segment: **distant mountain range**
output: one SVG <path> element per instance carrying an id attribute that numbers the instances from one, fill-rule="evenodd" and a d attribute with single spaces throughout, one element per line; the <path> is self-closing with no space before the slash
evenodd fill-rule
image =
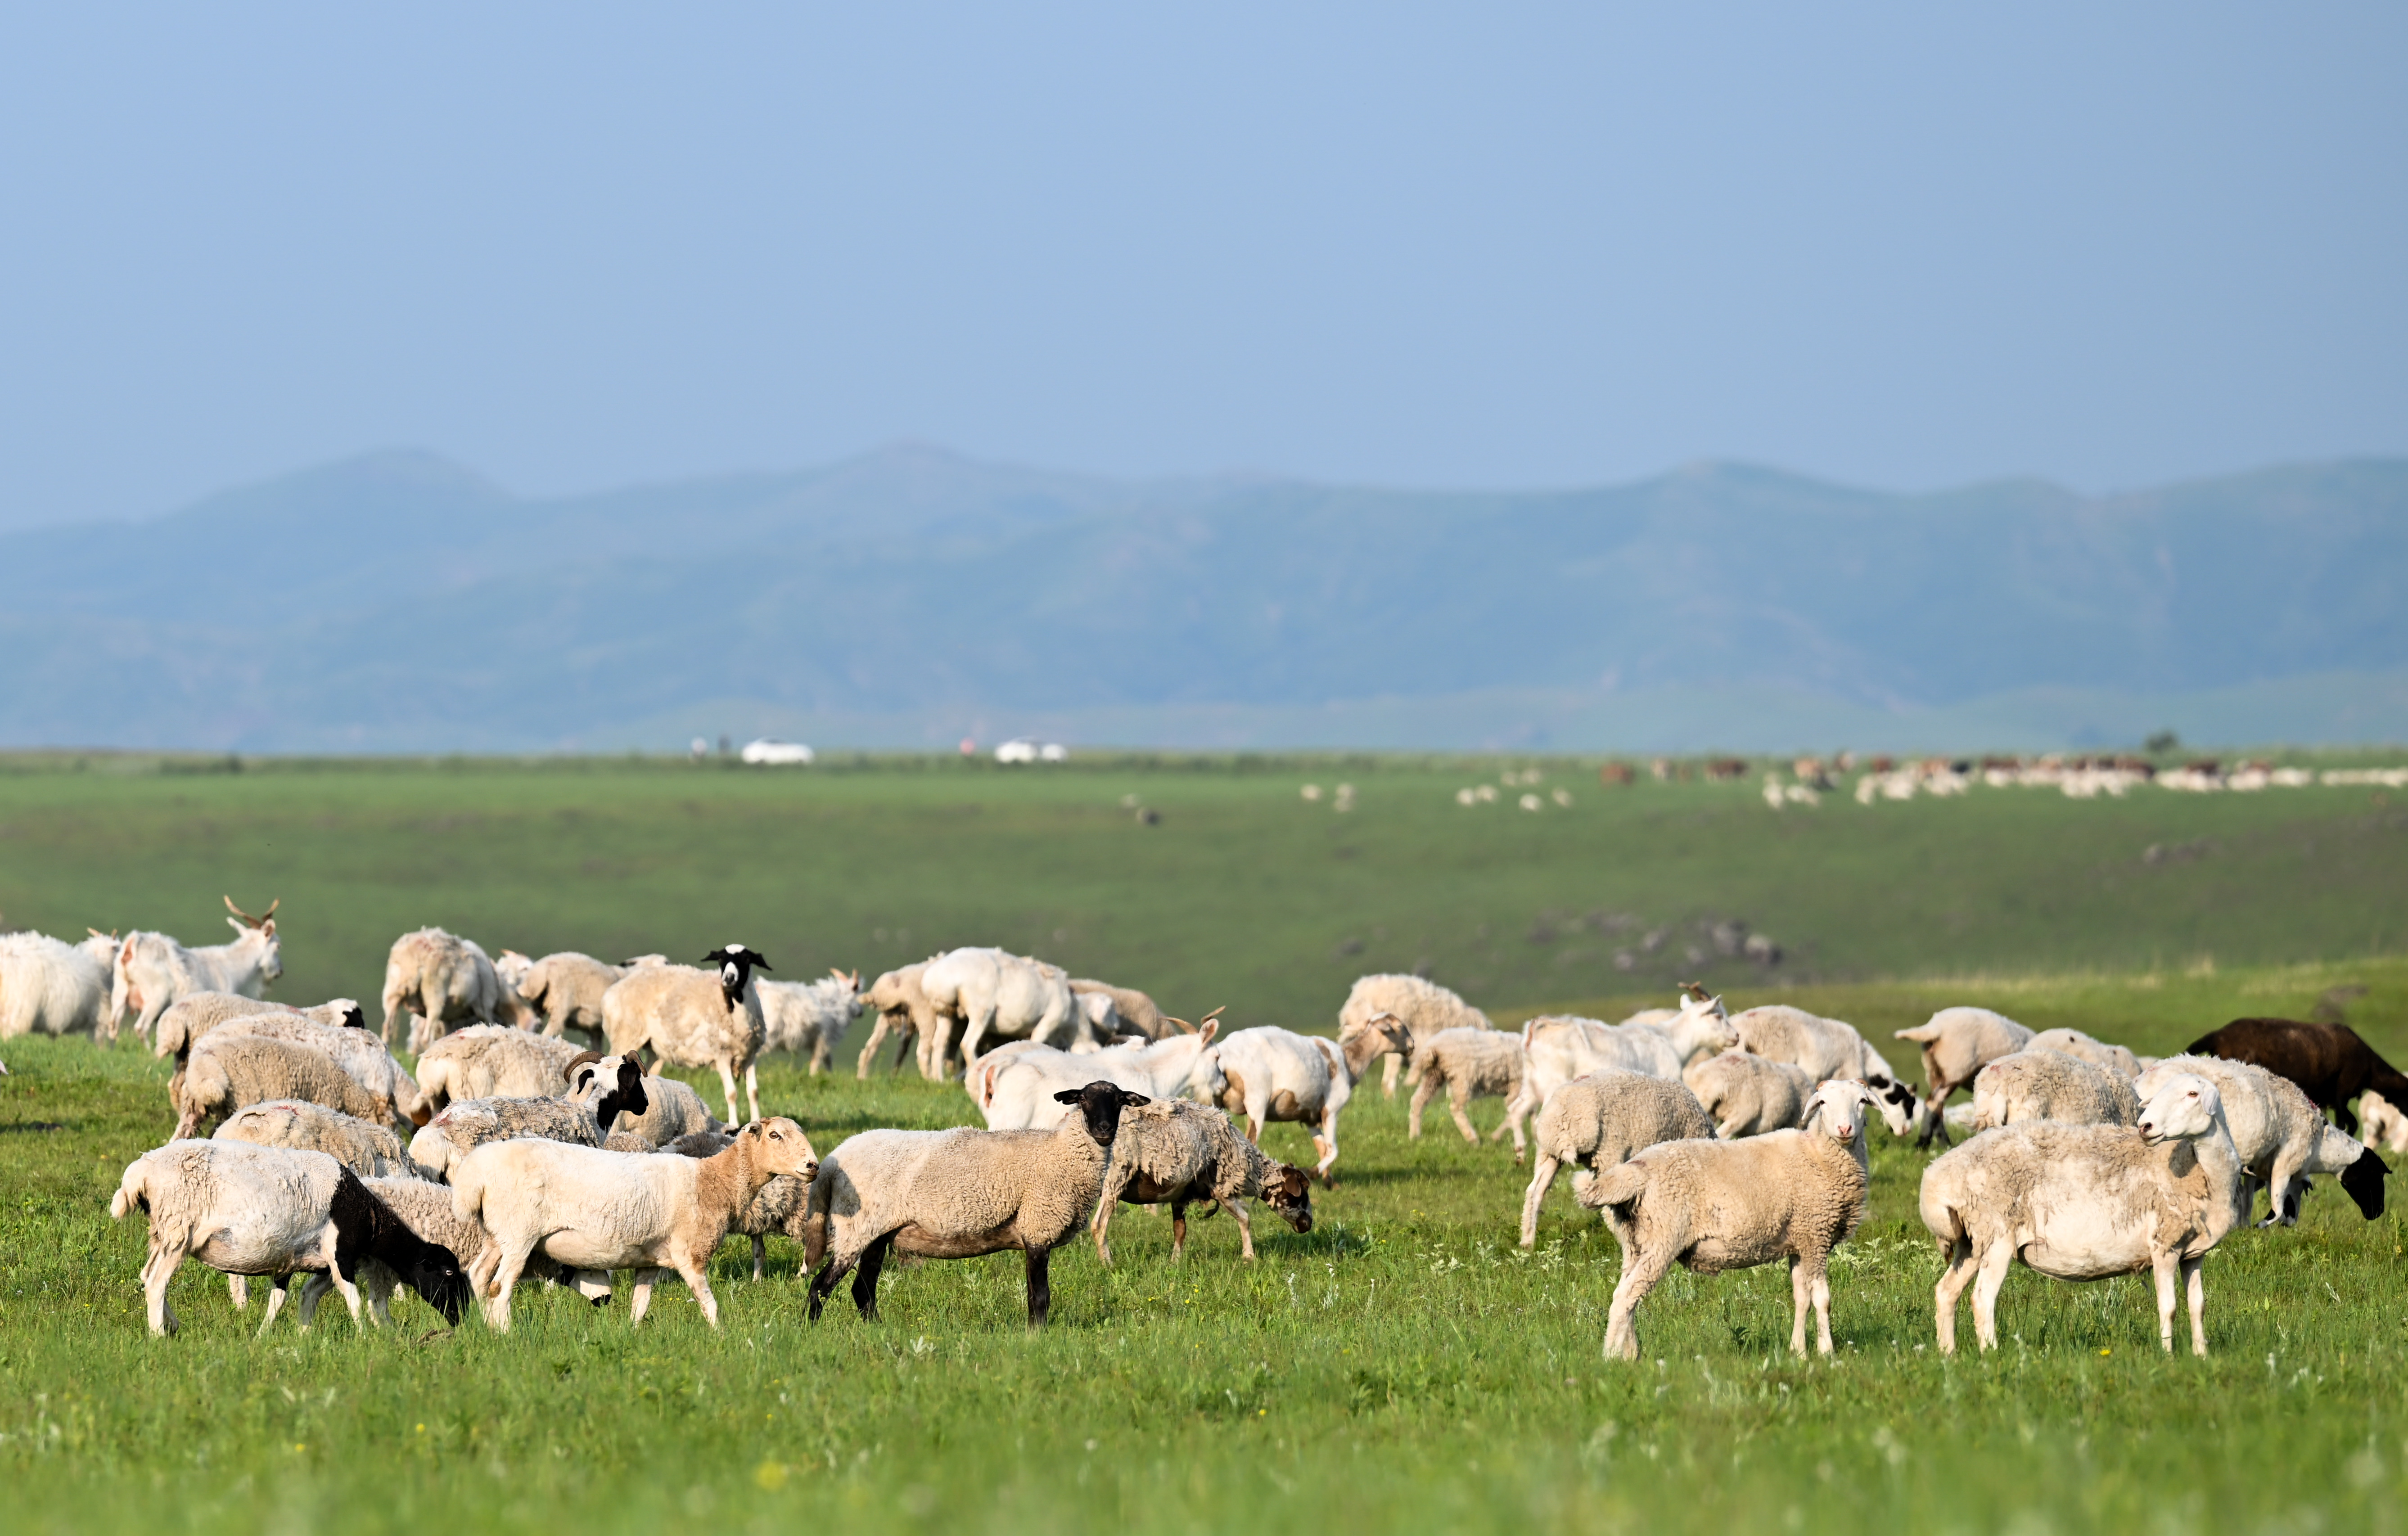
<path id="1" fill-rule="evenodd" d="M 778 733 L 827 744 L 922 746 L 1035 730 L 1082 744 L 1666 750 L 1838 745 L 2028 747 L 2127 741 L 2163 725 L 2207 741 L 2408 739 L 2408 460 L 2313 464 L 2100 498 L 2018 481 L 1919 496 L 1876 494 L 1750 467 L 1708 463 L 1627 486 L 1537 495 L 1422 494 L 1236 478 L 1136 483 L 1024 470 L 905 447 L 812 471 L 698 481 L 566 498 L 521 498 L 429 454 L 377 453 L 222 495 L 161 519 L 0 534 L 0 744 L 367 752 L 676 749 L 691 735 Z"/>

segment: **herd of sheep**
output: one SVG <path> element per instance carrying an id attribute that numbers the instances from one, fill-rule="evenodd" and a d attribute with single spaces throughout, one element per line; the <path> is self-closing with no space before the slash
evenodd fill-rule
<path id="1" fill-rule="evenodd" d="M 456 1323 L 471 1307 L 506 1330 L 516 1284 L 532 1276 L 607 1305 L 614 1271 L 631 1271 L 637 1322 L 659 1280 L 676 1275 L 716 1328 L 707 1261 L 731 1232 L 751 1237 L 756 1279 L 772 1232 L 801 1244 L 812 1318 L 847 1276 L 862 1316 L 874 1321 L 884 1260 L 1024 1253 L 1029 1323 L 1047 1320 L 1050 1255 L 1086 1228 L 1103 1263 L 1117 1204 L 1169 1205 L 1178 1257 L 1192 1204 L 1229 1209 L 1253 1258 L 1252 1200 L 1310 1232 L 1312 1178 L 1335 1188 L 1340 1113 L 1378 1060 L 1387 1094 L 1410 1087 L 1409 1135 L 1438 1094 L 1474 1147 L 1473 1099 L 1503 1099 L 1502 1137 L 1535 1165 L 1520 1210 L 1520 1244 L 1534 1246 L 1541 1206 L 1567 1164 L 1576 1203 L 1602 1213 L 1624 1254 L 1605 1334 L 1608 1357 L 1637 1358 L 1636 1309 L 1675 1263 L 1703 1273 L 1786 1260 L 1793 1279 L 1792 1350 L 1831 1349 L 1829 1256 L 1866 1216 L 1870 1125 L 1944 1149 L 1924 1170 L 1918 1208 L 1946 1264 L 1934 1296 L 1938 1346 L 1953 1352 L 1956 1302 L 1970 1285 L 1978 1344 L 1995 1346 L 1998 1289 L 2014 1262 L 2064 1280 L 2151 1272 L 2169 1351 L 2179 1291 L 2186 1293 L 2194 1351 L 2205 1354 L 2201 1259 L 2269 1194 L 2265 1225 L 2294 1223 L 2313 1175 L 2333 1175 L 2370 1219 L 2384 1209 L 2385 1148 L 2408 1150 L 2408 1083 L 2344 1026 L 2242 1019 L 2160 1062 L 2069 1028 L 2036 1033 L 1985 1008 L 1952 1007 L 1898 1036 L 1921 1051 L 1918 1094 L 1852 1026 L 1781 1004 L 1732 1012 L 1701 986 L 1619 1024 L 1551 1014 L 1504 1031 L 1454 992 L 1414 975 L 1363 976 L 1340 1007 L 1335 1038 L 1170 1018 L 1147 997 L 998 949 L 957 949 L 879 977 L 779 982 L 759 952 L 733 942 L 685 967 L 655 954 L 615 965 L 570 953 L 535 959 L 427 927 L 394 942 L 376 1030 L 351 998 L 301 1009 L 262 1000 L 281 969 L 273 907 L 256 918 L 228 903 L 233 942 L 190 948 L 165 935 L 0 936 L 0 1035 L 83 1032 L 111 1042 L 126 1016 L 158 1057 L 173 1057 L 170 1140 L 126 1168 L 110 1210 L 147 1217 L 146 1304 L 153 1333 L 176 1331 L 167 1283 L 188 1256 L 225 1274 L 237 1307 L 252 1276 L 271 1281 L 270 1323 L 297 1275 L 302 1327 L 329 1288 L 372 1322 L 405 1285 Z M 863 1009 L 877 1018 L 855 1067 L 866 1077 L 889 1040 L 929 1078 L 961 1083 L 985 1128 L 865 1130 L 820 1156 L 795 1119 L 761 1115 L 755 1064 L 765 1051 L 791 1052 L 819 1072 Z M 1258 1150 L 1266 1123 L 1300 1123 L 1317 1153 L 1306 1170 Z M 663 1065 L 716 1073 L 727 1111 L 723 1120 Z M 391 1054 L 402 1020 L 414 1069 Z"/>

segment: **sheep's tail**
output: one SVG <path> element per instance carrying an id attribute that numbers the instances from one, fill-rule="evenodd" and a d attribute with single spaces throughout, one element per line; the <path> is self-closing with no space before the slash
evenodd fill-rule
<path id="1" fill-rule="evenodd" d="M 1942 1032 L 1941 1027 L 1931 1022 L 1922 1026 L 1895 1031 L 1894 1038 L 1927 1044 L 1940 1039 Z"/>
<path id="2" fill-rule="evenodd" d="M 148 1212 L 147 1191 L 142 1163 L 137 1161 L 129 1165 L 122 1177 L 121 1186 L 112 1198 L 109 1208 L 111 1219 L 122 1220 L 130 1211 L 138 1208 Z"/>
<path id="3" fill-rule="evenodd" d="M 1576 1184 L 1575 1193 L 1579 1202 L 1592 1209 L 1610 1210 L 1618 1217 L 1628 1221 L 1646 1187 L 1647 1176 L 1645 1168 L 1635 1159 L 1599 1170 L 1583 1185 Z"/>

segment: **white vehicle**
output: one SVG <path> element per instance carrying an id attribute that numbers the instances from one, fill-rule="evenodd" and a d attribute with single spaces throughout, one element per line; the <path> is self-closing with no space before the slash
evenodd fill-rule
<path id="1" fill-rule="evenodd" d="M 764 738 L 750 742 L 741 751 L 740 757 L 745 764 L 776 766 L 810 765 L 814 760 L 814 752 L 808 745 Z"/>

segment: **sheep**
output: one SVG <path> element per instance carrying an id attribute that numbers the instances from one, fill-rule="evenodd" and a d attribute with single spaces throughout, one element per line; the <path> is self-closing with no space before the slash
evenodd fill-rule
<path id="1" fill-rule="evenodd" d="M 683 1279 L 713 1330 L 719 1327 L 718 1306 L 704 1268 L 736 1218 L 770 1180 L 783 1174 L 809 1180 L 819 1168 L 810 1143 L 796 1122 L 781 1117 L 747 1124 L 728 1149 L 706 1158 L 623 1154 L 539 1139 L 511 1140 L 474 1148 L 452 1170 L 453 1210 L 460 1220 L 480 1219 L 493 1237 L 471 1274 L 494 1328 L 509 1331 L 511 1293 L 536 1253 L 565 1268 L 584 1270 L 637 1270 L 630 1325 L 639 1325 L 650 1304 L 652 1286 L 670 1269 Z"/>
<path id="2" fill-rule="evenodd" d="M 2042 1031 L 2027 1042 L 2027 1047 L 2054 1050 L 2114 1071 L 2128 1082 L 2138 1078 L 2143 1069 L 2140 1058 L 2127 1047 L 2101 1041 L 2082 1031 L 2068 1027 L 2057 1027 Z"/>
<path id="3" fill-rule="evenodd" d="M 249 1104 L 232 1113 L 215 1131 L 214 1140 L 325 1153 L 364 1179 L 391 1177 L 423 1178 L 423 1171 L 409 1158 L 397 1134 L 385 1127 L 307 1100 L 282 1099 Z"/>
<path id="4" fill-rule="evenodd" d="M 1204 1055 L 1218 1033 L 1217 1020 L 1208 1020 L 1197 1034 L 1172 1034 L 1158 1042 L 1075 1055 L 1036 1047 L 996 1060 L 996 1052 L 982 1057 L 970 1073 L 981 1087 L 980 1102 L 989 1129 L 1052 1129 L 1068 1111 L 1055 1094 L 1097 1080 L 1109 1081 L 1152 1098 L 1168 1098 L 1189 1092 L 1208 1092 L 1212 1071 Z"/>
<path id="5" fill-rule="evenodd" d="M 878 1321 L 877 1281 L 888 1252 L 929 1257 L 967 1257 L 1012 1249 L 1024 1252 L 1028 1325 L 1044 1328 L 1050 1313 L 1049 1255 L 1073 1237 L 1096 1206 L 1123 1109 L 1144 1106 L 1150 1100 L 1100 1079 L 1077 1090 L 1062 1090 L 1062 1101 L 1080 1107 L 1051 1131 L 956 1129 L 941 1131 L 873 1130 L 854 1135 L 833 1150 L 811 1180 L 806 1215 L 806 1268 L 815 1270 L 809 1291 L 809 1317 L 819 1320 L 826 1298 L 849 1271 L 853 1273 L 852 1296 L 865 1322 Z"/>
<path id="6" fill-rule="evenodd" d="M 647 963 L 661 963 L 662 957 L 639 956 L 615 966 L 578 952 L 558 952 L 535 960 L 507 949 L 495 965 L 510 995 L 515 997 L 526 1011 L 542 1018 L 541 1034 L 557 1040 L 573 1027 L 598 1041 L 603 1030 L 602 998 L 610 985 Z"/>
<path id="7" fill-rule="evenodd" d="M 1312 1230 L 1309 1179 L 1301 1170 L 1270 1158 L 1238 1132 L 1223 1111 L 1194 1103 L 1164 1100 L 1125 1111 L 1090 1227 L 1100 1263 L 1111 1264 L 1108 1229 L 1118 1202 L 1171 1204 L 1174 1263 L 1183 1258 L 1188 1204 L 1210 1199 L 1229 1210 L 1238 1224 L 1244 1260 L 1255 1259 L 1247 1199 L 1260 1197 L 1299 1234 Z"/>
<path id="8" fill-rule="evenodd" d="M 301 1014 L 332 1028 L 366 1024 L 354 999 L 339 998 L 308 1009 L 230 993 L 201 992 L 187 995 L 162 1012 L 150 1035 L 154 1057 L 175 1056 L 181 1063 L 199 1041 L 222 1024 L 233 1018 L 260 1014 Z"/>
<path id="9" fill-rule="evenodd" d="M 858 1058 L 856 1076 L 866 1081 L 877 1051 L 891 1031 L 901 1031 L 897 1054 L 890 1070 L 898 1070 L 916 1041 L 946 1032 L 945 1019 L 920 985 L 928 962 L 923 962 L 882 974 L 864 996 L 864 1001 L 879 1012 L 876 1023 Z"/>
<path id="10" fill-rule="evenodd" d="M 1494 1029 L 1487 1015 L 1452 990 L 1416 975 L 1385 973 L 1358 977 L 1339 1012 L 1340 1029 L 1385 1014 L 1397 1019 L 1407 1042 L 1401 1052 L 1389 1055 L 1383 1071 L 1383 1096 L 1392 1098 L 1397 1095 L 1398 1079 L 1417 1042 L 1451 1028 Z"/>
<path id="11" fill-rule="evenodd" d="M 280 950 L 274 915 L 281 897 L 256 918 L 232 904 L 230 897 L 224 898 L 237 938 L 229 944 L 188 948 L 167 935 L 148 931 L 129 932 L 111 961 L 111 993 L 102 1026 L 102 1037 L 113 1043 L 122 1016 L 130 1010 L 136 1014 L 136 1032 L 147 1039 L 162 1012 L 183 997 L 195 992 L 213 991 L 256 997 L 281 975 Z"/>
<path id="12" fill-rule="evenodd" d="M 2358 1127 L 2349 1103 L 2371 1087 L 2394 1103 L 2408 1103 L 2408 1081 L 2346 1026 L 2269 1018 L 2243 1018 L 2231 1022 L 2191 1043 L 2184 1054 L 2251 1062 L 2293 1082 L 2318 1106 L 2331 1111 L 2343 1131 L 2355 1134 Z"/>
<path id="13" fill-rule="evenodd" d="M 327 1056 L 355 1084 L 389 1112 L 366 1117 L 383 1123 L 423 1125 L 432 1113 L 413 1078 L 365 1026 L 357 1005 L 347 999 L 337 999 L 313 1009 L 237 1015 L 220 1022 L 189 1054 L 172 1082 L 173 1102 L 181 1110 L 181 1084 L 194 1056 L 245 1040 L 275 1040 Z"/>
<path id="14" fill-rule="evenodd" d="M 2137 1123 L 2141 1104 L 2128 1081 L 2110 1069 L 2053 1050 L 2028 1047 L 1985 1064 L 1974 1079 L 1972 1127 L 1977 1130 L 2037 1121 L 2129 1127 Z"/>
<path id="15" fill-rule="evenodd" d="M 960 1047 L 966 1064 L 977 1061 L 982 1042 L 991 1033 L 1000 1040 L 1025 1038 L 1046 1044 L 1068 1043 L 1081 1017 L 1065 971 L 1054 966 L 994 948 L 961 948 L 932 957 L 920 978 L 920 987 L 938 1011 L 958 1017 L 964 1026 Z M 948 1077 L 945 1034 L 924 1035 L 920 1045 L 923 1075 L 936 1081 Z"/>
<path id="16" fill-rule="evenodd" d="M 1339 1154 L 1337 1132 L 1340 1114 L 1372 1057 L 1388 1051 L 1407 1051 L 1405 1031 L 1394 1019 L 1383 1015 L 1341 1028 L 1338 1041 L 1300 1035 L 1273 1026 L 1237 1031 L 1209 1049 L 1210 1065 L 1198 1069 L 1220 1076 L 1219 1107 L 1246 1114 L 1248 1139 L 1258 1143 L 1264 1124 L 1280 1120 L 1302 1122 L 1314 1127 L 1312 1140 L 1320 1156 L 1314 1170 L 1328 1188 L 1335 1185 L 1333 1168 Z"/>
<path id="17" fill-rule="evenodd" d="M 2017 1260 L 2052 1278 L 2086 1281 L 2150 1270 L 2155 1277 L 2161 1346 L 2171 1354 L 2177 1269 L 2187 1288 L 2194 1354 L 2205 1357 L 2201 1260 L 2228 1233 L 2248 1220 L 2247 1186 L 2214 1084 L 2195 1073 L 2168 1073 L 2145 1103 L 2136 1127 L 2036 1123 L 1985 1131 L 1931 1162 L 1920 1181 L 1919 1212 L 1948 1266 L 1934 1290 L 1939 1353 L 1954 1354 L 1956 1303 L 1970 1281 L 1978 1348 L 1997 1347 L 1996 1299 L 2009 1267 Z"/>
<path id="18" fill-rule="evenodd" d="M 306 1270 L 330 1271 L 356 1323 L 362 1311 L 353 1277 L 366 1258 L 379 1259 L 455 1323 L 467 1296 L 467 1283 L 455 1253 L 418 1238 L 364 1186 L 356 1174 L 322 1153 L 255 1146 L 244 1142 L 177 1140 L 128 1164 L 109 1207 L 113 1220 L 138 1207 L 149 1220 L 148 1256 L 141 1271 L 150 1333 L 167 1338 L 179 1328 L 166 1294 L 173 1273 L 189 1256 L 226 1274 L 284 1276 Z M 280 1283 L 262 1326 L 272 1323 L 285 1295 Z M 304 1328 L 311 1322 L 313 1300 L 300 1312 Z"/>
<path id="19" fill-rule="evenodd" d="M 2174 1073 L 2189 1071 L 2215 1084 L 2235 1151 L 2254 1184 L 2244 1199 L 2244 1212 L 2254 1203 L 2255 1186 L 2266 1187 L 2271 1208 L 2259 1226 L 2294 1225 L 2313 1173 L 2335 1174 L 2368 1221 L 2383 1214 L 2387 1165 L 2370 1147 L 2326 1122 L 2321 1112 L 2295 1083 L 2252 1064 L 2212 1057 L 2186 1056 L 2155 1065 L 2134 1084 L 2146 1098 Z"/>
<path id="20" fill-rule="evenodd" d="M 1817 1081 L 1850 1080 L 1863 1083 L 1873 1092 L 1873 1105 L 1893 1136 L 1904 1136 L 1938 1111 L 1927 1111 L 1909 1087 L 1898 1080 L 1885 1059 L 1850 1024 L 1812 1014 L 1785 1004 L 1750 1009 L 1728 1019 L 1742 1049 L 1799 1067 Z"/>
<path id="21" fill-rule="evenodd" d="M 2396 1154 L 2408 1152 L 2408 1117 L 2378 1092 L 2369 1089 L 2358 1100 L 2358 1113 L 2360 1122 L 2360 1133 L 2365 1144 L 2371 1147 L 2378 1145 Z"/>
<path id="22" fill-rule="evenodd" d="M 1151 1041 L 1160 1041 L 1171 1029 L 1191 1030 L 1195 1027 L 1163 1013 L 1154 999 L 1145 992 L 1094 980 L 1073 979 L 1068 983 L 1074 995 L 1108 998 L 1112 1006 L 1112 1015 L 1120 1032 L 1140 1033 Z"/>
<path id="23" fill-rule="evenodd" d="M 437 1110 L 454 1100 L 505 1097 L 555 1097 L 566 1092 L 569 1067 L 581 1056 L 592 1055 L 569 1041 L 506 1026 L 478 1025 L 452 1032 L 432 1042 L 419 1057 L 415 1079 L 430 1109 Z"/>
<path id="24" fill-rule="evenodd" d="M 808 1055 L 810 1076 L 829 1069 L 835 1046 L 842 1038 L 862 1005 L 859 972 L 832 971 L 827 978 L 810 983 L 769 981 L 758 983 L 765 1026 L 765 1050 Z"/>
<path id="25" fill-rule="evenodd" d="M 1724 1141 L 1799 1127 L 1817 1084 L 1802 1068 L 1737 1050 L 1725 1052 L 1686 1068 L 1682 1079 L 1715 1124 L 1713 1134 Z"/>
<path id="26" fill-rule="evenodd" d="M 679 966 L 645 967 L 615 983 L 604 995 L 604 1031 L 610 1052 L 632 1057 L 648 1046 L 660 1063 L 689 1068 L 716 1068 L 723 1084 L 730 1123 L 738 1121 L 737 1079 L 741 1075 L 753 1120 L 760 1119 L 755 1062 L 766 1040 L 766 1024 L 752 971 L 772 969 L 766 958 L 741 943 L 730 943 L 701 957 L 717 973 Z"/>
<path id="27" fill-rule="evenodd" d="M 435 1178 L 450 1179 L 460 1161 L 473 1149 L 492 1141 L 526 1138 L 548 1139 L 600 1149 L 622 1109 L 639 1113 L 647 1107 L 645 1081 L 638 1065 L 623 1056 L 600 1060 L 595 1071 L 577 1084 L 574 1098 L 526 1097 L 455 1100 L 413 1136 L 408 1154 Z"/>
<path id="28" fill-rule="evenodd" d="M 613 1121 L 602 1122 L 608 1135 L 603 1144 L 614 1150 L 659 1150 L 686 1135 L 721 1133 L 728 1128 L 709 1112 L 699 1094 L 682 1081 L 645 1073 L 641 1078 L 642 1103 L 616 1114 Z M 588 1098 L 602 1062 L 611 1060 L 588 1052 L 569 1071 L 567 1098 Z"/>
<path id="29" fill-rule="evenodd" d="M 1950 1141 L 1943 1113 L 1946 1101 L 1956 1089 L 1968 1086 L 1987 1063 L 2024 1049 L 2032 1041 L 2033 1030 L 1991 1010 L 1959 1005 L 1937 1011 L 1925 1025 L 1894 1032 L 1894 1038 L 1919 1044 L 1926 1076 L 1925 1121 L 1916 1144 L 1926 1147 L 1936 1136 L 1944 1149 Z"/>
<path id="30" fill-rule="evenodd" d="M 1576 1199 L 1597 1168 L 1614 1166 L 1641 1149 L 1664 1141 L 1713 1137 L 1715 1126 L 1694 1094 L 1684 1084 L 1619 1069 L 1606 1069 L 1569 1082 L 1548 1097 L 1538 1115 L 1534 1134 L 1536 1164 L 1525 1196 L 1519 1242 L 1524 1250 L 1534 1248 L 1540 1206 L 1564 1163 L 1574 1164 L 1573 1186 Z"/>
<path id="31" fill-rule="evenodd" d="M 461 1219 L 454 1211 L 452 1190 L 444 1184 L 409 1177 L 362 1177 L 364 1186 L 415 1235 L 457 1256 L 466 1256 L 469 1264 L 490 1245 L 491 1237 L 480 1221 Z M 595 1307 L 607 1305 L 610 1299 L 609 1275 L 567 1271 L 539 1256 L 531 1259 L 523 1274 L 539 1280 L 574 1285 Z M 363 1262 L 358 1284 L 371 1312 L 380 1322 L 390 1321 L 388 1300 L 399 1276 L 373 1255 Z M 312 1274 L 298 1302 L 305 1315 L 332 1285 L 323 1274 Z"/>
<path id="32" fill-rule="evenodd" d="M 746 1235 L 751 1241 L 753 1280 L 762 1279 L 766 1266 L 766 1234 L 781 1232 L 799 1242 L 803 1238 L 809 1182 L 791 1175 L 781 1175 L 768 1181 L 730 1224 L 729 1232 Z M 653 1152 L 700 1158 L 715 1156 L 735 1142 L 736 1133 L 724 1128 L 683 1134 L 659 1149 L 646 1144 L 623 1144 L 623 1137 L 613 1136 L 605 1149 Z"/>
<path id="33" fill-rule="evenodd" d="M 184 1077 L 175 1140 L 189 1139 L 207 1119 L 227 1116 L 248 1105 L 280 1099 L 300 1099 L 335 1109 L 354 1117 L 391 1127 L 401 1121 L 391 1101 L 360 1085 L 330 1055 L 303 1044 L 265 1037 L 235 1037 L 220 1032 L 194 1052 Z"/>
<path id="34" fill-rule="evenodd" d="M 1446 1029 L 1422 1039 L 1413 1051 L 1409 1076 L 1417 1080 L 1409 1113 L 1409 1138 L 1420 1138 L 1425 1106 L 1440 1087 L 1446 1088 L 1450 1113 L 1467 1142 L 1476 1146 L 1480 1139 L 1466 1111 L 1473 1097 L 1502 1097 L 1510 1103 L 1520 1091 L 1526 1063 L 1518 1034 L 1473 1027 Z M 1516 1164 L 1522 1162 L 1527 1142 L 1521 1123 L 1509 1113 L 1491 1138 L 1501 1141 L 1510 1131 L 1514 1135 Z"/>
<path id="35" fill-rule="evenodd" d="M 0 935 L 0 1040 L 38 1032 L 53 1036 L 79 1033 L 100 1034 L 110 990 L 109 960 L 94 954 L 92 944 L 71 944 L 35 932 Z M 97 935 L 112 952 L 115 941 Z"/>
<path id="36" fill-rule="evenodd" d="M 489 1025 L 502 1022 L 507 993 L 490 957 L 474 941 L 428 926 L 398 938 L 389 951 L 382 991 L 382 1039 L 391 1045 L 396 1016 L 406 1010 L 413 1015 L 408 1047 L 414 1053 L 423 1053 L 456 1021 L 464 1018 Z"/>
<path id="37" fill-rule="evenodd" d="M 1860 1082 L 1829 1080 L 1814 1089 L 1802 1127 L 1738 1141 L 1685 1140 L 1657 1144 L 1596 1175 L 1575 1193 L 1581 1204 L 1604 1212 L 1623 1252 L 1622 1272 L 1612 1294 L 1604 1347 L 1607 1358 L 1638 1359 L 1634 1311 L 1674 1263 L 1708 1274 L 1788 1257 L 1793 1295 L 1792 1354 L 1805 1354 L 1808 1307 L 1815 1316 L 1818 1353 L 1832 1353 L 1827 1265 L 1830 1252 L 1852 1233 L 1866 1214 L 1869 1175 L 1864 1136 L 1871 1092 Z"/>
<path id="38" fill-rule="evenodd" d="M 1526 1064 L 1521 1093 L 1507 1105 L 1509 1120 L 1524 1125 L 1561 1084 L 1611 1067 L 1677 1081 L 1689 1063 L 1741 1044 L 1721 1000 L 1692 982 L 1684 984 L 1679 1008 L 1665 1014 L 1661 1023 L 1646 1023 L 1644 1013 L 1618 1026 L 1575 1016 L 1541 1016 L 1526 1023 L 1521 1031 Z"/>

